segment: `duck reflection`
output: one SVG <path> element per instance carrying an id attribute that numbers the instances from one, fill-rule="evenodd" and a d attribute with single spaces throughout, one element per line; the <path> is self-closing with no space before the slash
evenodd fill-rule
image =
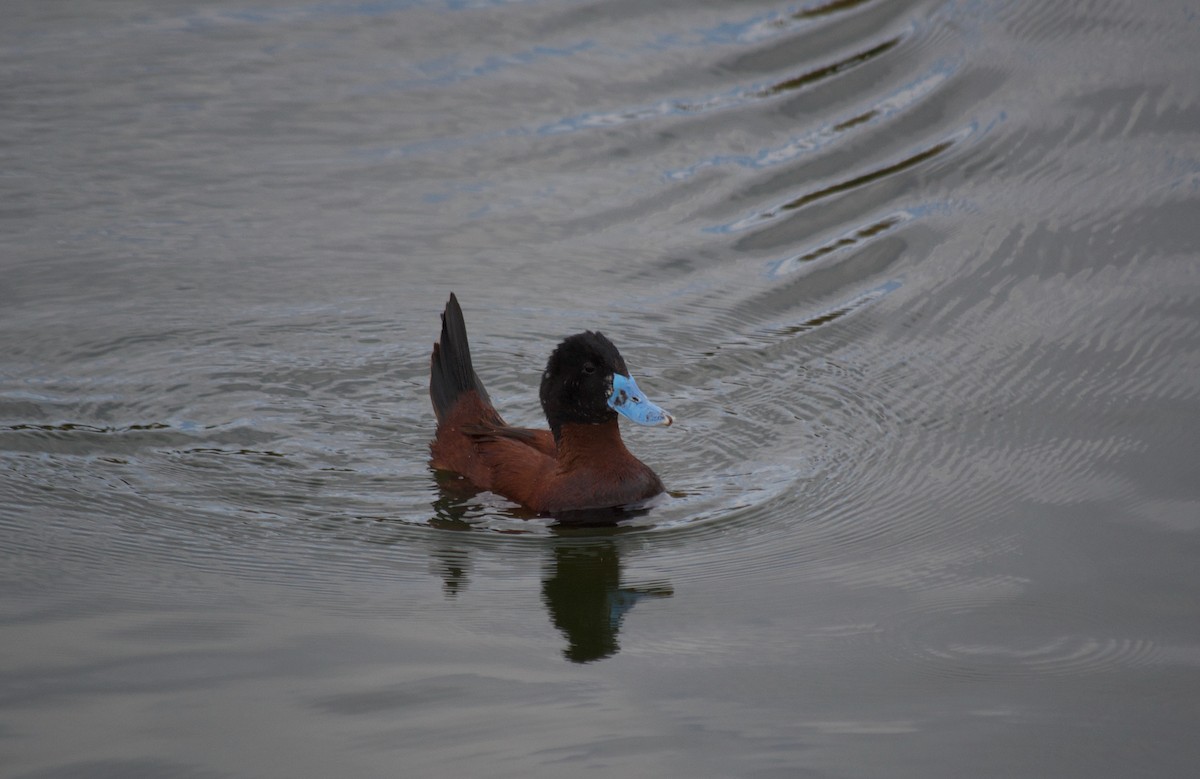
<path id="1" fill-rule="evenodd" d="M 604 512 L 577 512 L 560 520 L 553 530 L 557 537 L 552 542 L 542 584 L 542 598 L 552 622 L 562 633 L 568 644 L 562 653 L 571 662 L 586 663 L 612 656 L 619 651 L 618 633 L 625 615 L 642 599 L 671 597 L 674 589 L 668 583 L 652 582 L 623 585 L 618 538 L 623 533 L 636 531 L 631 528 L 614 526 L 615 522 L 644 512 L 608 510 Z M 441 545 L 433 553 L 435 570 L 441 576 L 446 597 L 456 597 L 467 587 L 470 558 L 464 548 L 452 541 Z M 444 490 L 434 504 L 435 516 L 429 524 L 444 530 L 471 531 L 472 525 L 464 519 L 472 491 L 455 490 L 456 484 L 442 484 Z"/>
<path id="2" fill-rule="evenodd" d="M 621 567 L 617 544 L 609 539 L 595 539 L 587 541 L 560 541 L 555 545 L 542 588 L 543 599 L 549 611 L 551 620 L 568 641 L 563 655 L 573 663 L 586 663 L 612 656 L 619 651 L 618 634 L 623 617 L 639 600 L 649 597 L 670 597 L 674 592 L 668 584 L 650 583 L 638 586 L 621 586 Z"/>
<path id="3" fill-rule="evenodd" d="M 468 580 L 468 571 L 469 559 L 466 551 L 459 548 L 444 547 L 433 550 L 434 565 L 437 573 L 442 580 L 443 590 L 448 597 L 453 598 L 466 588 Z"/>

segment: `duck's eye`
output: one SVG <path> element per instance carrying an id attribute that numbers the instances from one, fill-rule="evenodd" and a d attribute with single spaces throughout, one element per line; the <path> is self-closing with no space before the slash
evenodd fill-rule
<path id="1" fill-rule="evenodd" d="M 596 367 L 593 363 L 589 362 L 585 362 L 582 368 L 583 373 L 590 375 L 595 373 Z"/>

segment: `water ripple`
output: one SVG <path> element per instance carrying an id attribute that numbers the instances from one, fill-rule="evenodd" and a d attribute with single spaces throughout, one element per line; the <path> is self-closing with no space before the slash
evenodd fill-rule
<path id="1" fill-rule="evenodd" d="M 874 637 L 885 644 L 895 661 L 925 676 L 978 679 L 999 677 L 1010 678 L 1097 674 L 1148 667 L 1161 661 L 1161 647 L 1151 639 L 1112 637 L 1104 621 L 1097 616 L 1066 609 L 1042 602 L 1013 601 L 997 603 L 936 602 L 918 610 L 901 612 Z"/>

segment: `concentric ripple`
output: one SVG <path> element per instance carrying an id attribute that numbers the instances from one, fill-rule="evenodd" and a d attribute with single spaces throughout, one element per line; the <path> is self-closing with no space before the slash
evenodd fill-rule
<path id="1" fill-rule="evenodd" d="M 899 613 L 876 637 L 894 661 L 924 675 L 965 678 L 1071 676 L 1120 672 L 1150 666 L 1159 661 L 1161 650 L 1157 642 L 1144 638 L 1112 636 L 1111 629 L 1098 615 L 1062 609 L 1047 604 L 1019 601 L 996 603 L 945 602 Z"/>

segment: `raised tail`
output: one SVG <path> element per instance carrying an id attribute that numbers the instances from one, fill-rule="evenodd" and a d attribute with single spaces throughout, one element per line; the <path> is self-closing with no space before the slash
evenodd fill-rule
<path id="1" fill-rule="evenodd" d="M 440 426 L 447 416 L 464 393 L 474 391 L 489 414 L 499 421 L 486 390 L 473 369 L 465 323 L 461 308 L 455 296 L 452 292 L 442 315 L 442 328 L 439 341 L 434 344 L 431 359 L 430 397 Z"/>

